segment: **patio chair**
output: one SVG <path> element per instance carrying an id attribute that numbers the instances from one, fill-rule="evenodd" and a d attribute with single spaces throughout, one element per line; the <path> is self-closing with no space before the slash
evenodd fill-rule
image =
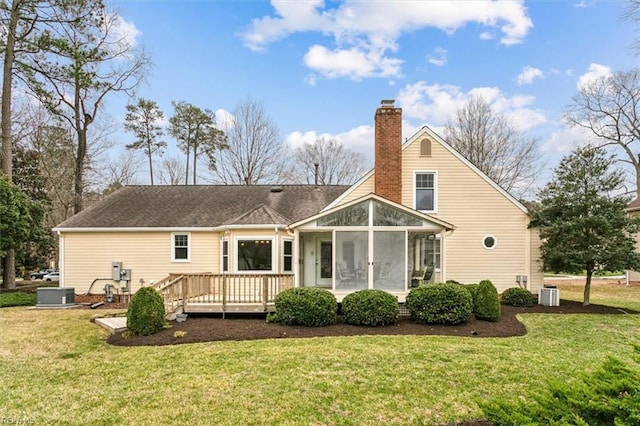
<path id="1" fill-rule="evenodd" d="M 416 287 L 420 285 L 428 284 L 432 278 L 435 270 L 435 265 L 431 264 L 429 264 L 425 269 L 421 277 L 417 277 L 413 279 L 412 280 L 412 287 Z"/>
<path id="2" fill-rule="evenodd" d="M 355 274 L 345 266 L 340 265 L 336 268 L 338 275 L 337 277 L 339 281 L 338 286 L 343 287 L 355 283 Z"/>

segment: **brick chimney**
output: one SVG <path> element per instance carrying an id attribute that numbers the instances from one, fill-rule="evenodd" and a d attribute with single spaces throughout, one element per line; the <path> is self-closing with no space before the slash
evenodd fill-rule
<path id="1" fill-rule="evenodd" d="M 375 117 L 375 171 L 374 192 L 378 195 L 396 203 L 401 204 L 402 198 L 402 171 L 401 156 L 402 134 L 402 108 L 395 108 L 393 100 L 381 100 L 381 106 L 376 110 Z"/>

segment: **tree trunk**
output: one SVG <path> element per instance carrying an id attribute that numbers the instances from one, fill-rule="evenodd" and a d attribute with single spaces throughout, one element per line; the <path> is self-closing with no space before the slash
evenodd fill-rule
<path id="1" fill-rule="evenodd" d="M 586 280 L 584 292 L 583 306 L 588 306 L 590 303 L 590 290 L 593 271 L 592 269 L 587 269 Z"/>
<path id="2" fill-rule="evenodd" d="M 13 67 L 15 56 L 16 31 L 19 15 L 20 0 L 13 0 L 11 7 L 10 18 L 7 30 L 7 37 L 4 52 L 3 79 L 1 110 L 1 140 L 2 149 L 0 153 L 2 172 L 12 180 L 12 165 L 13 151 L 12 130 L 11 126 L 12 122 L 12 114 L 11 110 L 12 96 Z M 9 248 L 3 260 L 3 278 L 2 287 L 8 289 L 16 289 L 15 272 L 15 251 Z"/>
<path id="3" fill-rule="evenodd" d="M 77 152 L 74 176 L 74 214 L 76 214 L 83 210 L 83 191 L 84 181 L 83 177 L 84 171 L 84 164 L 86 155 L 87 139 L 87 131 L 85 127 L 79 127 L 77 132 L 78 140 Z"/>
<path id="4" fill-rule="evenodd" d="M 15 56 L 15 36 L 19 14 L 19 10 L 20 0 L 14 0 L 11 7 L 11 12 L 4 55 L 3 80 L 1 114 L 2 115 L 1 122 L 2 143 L 1 160 L 2 171 L 11 179 L 12 175 L 12 151 L 13 147 L 11 126 L 12 122 L 11 106 L 12 100 L 12 87 L 13 67 Z"/>
<path id="5" fill-rule="evenodd" d="M 150 182 L 152 186 L 154 185 L 153 170 L 152 154 L 151 153 L 149 149 L 149 159 L 150 177 Z"/>

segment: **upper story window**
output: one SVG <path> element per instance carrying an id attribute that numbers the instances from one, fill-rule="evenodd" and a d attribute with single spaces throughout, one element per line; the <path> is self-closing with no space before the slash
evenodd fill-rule
<path id="1" fill-rule="evenodd" d="M 189 248 L 190 238 L 190 233 L 172 233 L 172 261 L 190 261 L 190 252 Z"/>
<path id="2" fill-rule="evenodd" d="M 415 172 L 415 209 L 420 211 L 435 212 L 436 210 L 436 172 Z"/>

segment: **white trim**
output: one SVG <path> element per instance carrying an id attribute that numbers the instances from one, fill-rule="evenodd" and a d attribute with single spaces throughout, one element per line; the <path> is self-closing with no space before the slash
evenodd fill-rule
<path id="1" fill-rule="evenodd" d="M 220 239 L 220 272 L 223 273 L 228 273 L 229 271 L 230 262 L 231 254 L 231 248 L 229 242 L 229 237 L 226 236 Z M 227 252 L 226 256 L 227 260 L 227 268 L 225 271 L 224 266 L 224 245 L 225 241 L 227 244 Z"/>
<path id="2" fill-rule="evenodd" d="M 281 263 L 282 267 L 282 273 L 293 272 L 294 270 L 294 238 L 290 237 L 282 237 L 282 242 L 281 246 L 282 246 L 281 255 L 282 261 Z M 291 259 L 291 269 L 290 271 L 286 271 L 284 270 L 285 262 L 284 263 L 285 255 L 284 250 L 285 246 L 285 242 L 290 242 L 291 244 L 291 254 L 289 255 Z"/>
<path id="3" fill-rule="evenodd" d="M 86 227 L 64 228 L 56 227 L 51 230 L 55 232 L 139 232 L 219 232 L 227 230 L 240 229 L 282 229 L 286 229 L 287 225 L 281 224 L 277 225 L 271 224 L 258 224 L 254 225 L 225 225 L 214 227 Z"/>
<path id="4" fill-rule="evenodd" d="M 438 172 L 433 170 L 413 170 L 413 209 L 420 212 L 430 214 L 437 213 L 438 209 Z M 433 175 L 433 186 L 433 210 L 418 210 L 416 204 L 416 190 L 417 192 L 416 184 L 417 174 L 429 174 Z"/>
<path id="5" fill-rule="evenodd" d="M 191 260 L 191 236 L 190 232 L 171 232 L 171 263 L 189 263 Z M 176 259 L 175 254 L 175 236 L 178 236 L 185 235 L 187 236 L 187 259 Z"/>
<path id="6" fill-rule="evenodd" d="M 498 243 L 498 239 L 492 234 L 486 234 L 482 239 L 482 247 L 488 250 L 493 250 L 497 247 Z M 494 242 L 493 246 L 489 247 L 485 244 L 486 239 L 489 239 L 487 238 L 491 238 L 495 241 Z"/>
<path id="7" fill-rule="evenodd" d="M 277 239 L 275 235 L 273 236 L 233 236 L 234 245 L 234 265 L 233 269 L 234 273 L 249 274 L 264 274 L 265 272 L 276 273 L 278 267 L 277 244 Z M 270 270 L 239 270 L 238 268 L 239 262 L 237 257 L 239 253 L 238 246 L 239 241 L 255 241 L 258 240 L 271 240 L 271 260 L 272 264 Z"/>

